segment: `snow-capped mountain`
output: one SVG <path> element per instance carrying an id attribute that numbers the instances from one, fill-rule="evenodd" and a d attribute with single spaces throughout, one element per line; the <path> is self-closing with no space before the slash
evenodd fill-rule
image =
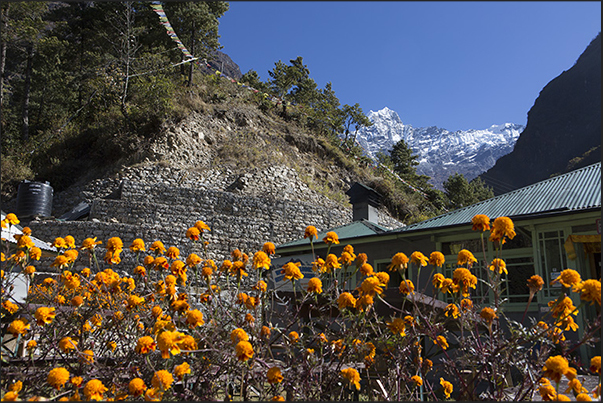
<path id="1" fill-rule="evenodd" d="M 435 126 L 415 128 L 408 124 L 404 124 L 397 113 L 386 107 L 376 112 L 371 111 L 367 116 L 373 125 L 369 127 L 364 127 L 356 132 L 356 139 L 369 157 L 375 159 L 377 152 L 381 151 L 387 154 L 392 148 L 394 144 L 403 139 L 418 157 L 417 173 L 431 177 L 430 183 L 441 190 L 443 182 L 455 173 L 462 173 L 467 180 L 471 180 L 493 166 L 498 158 L 511 152 L 520 134 L 524 129 L 523 125 L 508 123 L 500 125 L 493 125 L 487 129 L 459 131 L 452 132 Z"/>

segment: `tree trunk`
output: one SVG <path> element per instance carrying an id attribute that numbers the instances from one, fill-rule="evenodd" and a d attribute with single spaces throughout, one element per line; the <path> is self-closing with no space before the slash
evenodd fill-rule
<path id="1" fill-rule="evenodd" d="M 7 41 L 3 40 L 1 41 L 0 58 L 0 117 L 3 104 L 3 88 L 5 72 L 7 43 Z M 8 22 L 8 17 L 9 13 L 10 3 L 8 3 L 5 10 L 1 17 L 0 21 L 1 25 L 0 32 L 6 32 L 6 26 Z"/>
<path id="2" fill-rule="evenodd" d="M 23 126 L 22 127 L 22 139 L 24 142 L 29 140 L 29 108 L 32 70 L 34 51 L 33 44 L 29 44 L 27 50 L 27 62 L 25 79 L 23 104 L 22 115 Z"/>

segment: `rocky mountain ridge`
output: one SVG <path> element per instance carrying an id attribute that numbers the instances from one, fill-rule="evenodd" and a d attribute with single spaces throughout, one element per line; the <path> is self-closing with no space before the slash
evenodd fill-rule
<path id="1" fill-rule="evenodd" d="M 493 187 L 495 194 L 504 193 L 559 174 L 601 161 L 601 34 L 599 33 L 591 42 L 573 66 L 548 83 L 542 90 L 528 114 L 527 124 L 512 152 L 500 158 L 493 167 L 480 176 L 487 185 Z"/>
<path id="2" fill-rule="evenodd" d="M 442 184 L 451 174 L 460 173 L 470 180 L 492 167 L 498 158 L 511 152 L 524 126 L 511 123 L 493 125 L 487 129 L 450 131 L 433 126 L 415 128 L 409 124 L 404 124 L 398 114 L 386 107 L 378 111 L 370 111 L 367 116 L 373 125 L 368 127 L 364 127 L 356 131 L 356 139 L 368 156 L 374 159 L 379 151 L 386 153 L 400 140 L 404 140 L 418 157 L 417 173 L 431 177 L 430 182 L 437 188 L 442 189 Z"/>

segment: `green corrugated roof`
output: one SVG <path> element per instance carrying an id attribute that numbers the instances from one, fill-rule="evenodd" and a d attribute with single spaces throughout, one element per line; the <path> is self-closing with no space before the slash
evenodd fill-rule
<path id="1" fill-rule="evenodd" d="M 354 222 L 337 227 L 326 230 L 318 233 L 318 241 L 322 242 L 322 240 L 328 231 L 332 231 L 336 232 L 340 240 L 348 238 L 352 238 L 361 236 L 372 235 L 387 232 L 389 229 L 369 221 L 362 219 L 364 220 L 354 221 Z M 279 245 L 276 249 L 281 248 L 309 244 L 309 240 L 304 238 L 296 240 Z"/>
<path id="2" fill-rule="evenodd" d="M 501 216 L 516 217 L 555 212 L 601 208 L 601 162 L 560 175 L 516 190 L 427 220 L 398 229 L 391 232 L 404 232 L 414 230 L 449 226 L 470 223 L 472 218 L 478 214 L 483 214 L 493 219 Z"/>

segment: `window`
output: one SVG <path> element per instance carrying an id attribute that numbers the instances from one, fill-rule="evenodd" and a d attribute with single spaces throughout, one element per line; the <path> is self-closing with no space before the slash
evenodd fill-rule
<path id="1" fill-rule="evenodd" d="M 401 281 L 401 276 L 398 271 L 389 271 L 387 268 L 391 261 L 384 262 L 378 262 L 380 263 L 375 262 L 374 272 L 386 272 L 390 276 L 390 280 L 387 288 L 399 288 Z"/>
<path id="2" fill-rule="evenodd" d="M 535 274 L 533 257 L 519 257 L 505 259 L 508 275 L 502 275 L 505 280 L 503 284 L 502 294 L 503 298 L 509 298 L 509 302 L 520 302 L 527 303 L 529 296 L 529 289 L 527 285 L 527 281 L 531 276 Z"/>
<path id="3" fill-rule="evenodd" d="M 540 261 L 542 269 L 543 277 L 545 283 L 544 288 L 544 296 L 550 298 L 554 298 L 560 295 L 562 291 L 562 287 L 560 283 L 550 284 L 554 279 L 558 277 L 560 273 L 567 265 L 567 263 L 563 247 L 564 239 L 564 235 L 561 229 L 556 231 L 552 231 L 540 232 L 538 235 L 540 255 Z"/>

